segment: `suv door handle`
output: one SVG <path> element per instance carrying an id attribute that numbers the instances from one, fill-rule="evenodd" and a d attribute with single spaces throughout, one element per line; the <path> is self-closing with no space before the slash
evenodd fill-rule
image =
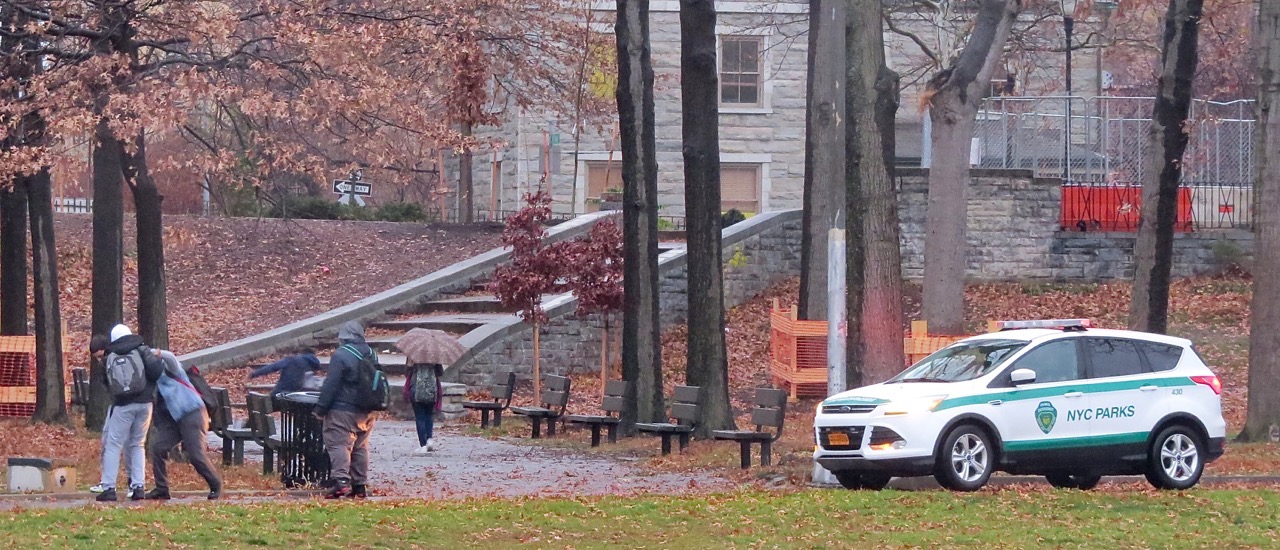
<path id="1" fill-rule="evenodd" d="M 992 401 L 988 401 L 988 405 L 997 406 L 1002 405 L 1003 401 L 1001 400 L 990 400 Z"/>
<path id="2" fill-rule="evenodd" d="M 1155 385 L 1145 385 L 1138 388 L 1142 391 L 1146 392 L 1155 391 L 1159 387 Z"/>
<path id="3" fill-rule="evenodd" d="M 1071 391 L 1064 394 L 1064 397 L 1070 398 L 1074 398 L 1083 396 L 1083 392 L 1077 391 Z"/>

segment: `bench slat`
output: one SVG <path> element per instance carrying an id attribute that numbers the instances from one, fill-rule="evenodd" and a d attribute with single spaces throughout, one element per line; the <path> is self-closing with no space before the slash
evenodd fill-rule
<path id="1" fill-rule="evenodd" d="M 696 422 L 699 418 L 699 405 L 686 403 L 675 403 L 671 405 L 671 417 L 681 421 L 692 422 Z"/>
<path id="2" fill-rule="evenodd" d="M 752 410 L 752 423 L 757 425 L 771 427 L 781 427 L 783 422 L 784 414 L 783 409 L 767 409 L 757 408 Z"/>
<path id="3" fill-rule="evenodd" d="M 771 388 L 757 388 L 756 393 L 755 402 L 757 407 L 772 408 L 784 408 L 788 396 L 786 392 L 782 390 Z"/>
<path id="4" fill-rule="evenodd" d="M 700 386 L 678 386 L 675 388 L 674 401 L 678 403 L 697 403 L 699 400 L 700 390 Z"/>
<path id="5" fill-rule="evenodd" d="M 602 403 L 602 410 L 610 412 L 621 412 L 624 407 L 624 399 L 620 396 L 606 396 Z"/>

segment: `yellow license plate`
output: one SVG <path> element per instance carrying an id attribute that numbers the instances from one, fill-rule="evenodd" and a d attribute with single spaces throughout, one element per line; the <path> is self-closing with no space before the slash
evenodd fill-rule
<path id="1" fill-rule="evenodd" d="M 850 445 L 850 439 L 848 434 L 843 432 L 830 432 L 828 435 L 828 443 L 832 446 L 846 446 Z"/>

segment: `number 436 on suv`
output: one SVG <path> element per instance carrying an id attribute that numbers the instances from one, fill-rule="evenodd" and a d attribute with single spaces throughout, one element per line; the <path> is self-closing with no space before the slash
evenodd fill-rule
<path id="1" fill-rule="evenodd" d="M 881 489 L 894 477 L 933 475 L 944 488 L 969 492 L 985 486 L 994 471 L 1044 476 L 1055 487 L 1090 489 L 1105 475 L 1143 474 L 1158 489 L 1187 489 L 1199 482 L 1205 464 L 1223 455 L 1226 425 L 1221 412 L 1221 384 L 1186 339 L 1132 331 L 1092 329 L 1087 319 L 1000 322 L 1001 331 L 960 340 L 929 356 L 888 381 L 840 393 L 819 403 L 815 420 L 815 460 L 848 488 Z"/>

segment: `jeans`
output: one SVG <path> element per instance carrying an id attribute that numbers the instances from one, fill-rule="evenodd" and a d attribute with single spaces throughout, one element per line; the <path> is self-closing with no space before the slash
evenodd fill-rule
<path id="1" fill-rule="evenodd" d="M 209 461 L 206 450 L 206 431 L 208 420 L 204 408 L 186 414 L 180 421 L 175 421 L 167 410 L 162 409 L 155 414 L 155 436 L 151 444 L 149 455 L 152 465 L 156 488 L 165 490 L 169 488 L 167 472 L 167 462 L 171 450 L 180 444 L 190 463 L 196 471 L 207 483 L 211 491 L 221 491 L 222 483 L 217 472 Z"/>
<path id="2" fill-rule="evenodd" d="M 427 441 L 432 438 L 433 432 L 433 419 L 435 403 L 422 404 L 424 403 L 412 402 L 416 425 L 418 438 L 420 446 L 425 446 Z"/>
<path id="3" fill-rule="evenodd" d="M 153 403 L 134 403 L 120 406 L 112 406 L 109 411 L 102 438 L 104 446 L 101 461 L 102 469 L 101 484 L 104 489 L 115 489 L 122 451 L 124 452 L 124 463 L 128 473 L 130 487 L 142 487 L 145 481 L 145 439 L 150 425 Z"/>
<path id="4" fill-rule="evenodd" d="M 323 420 L 323 438 L 325 447 L 331 461 L 331 478 L 335 480 L 347 480 L 356 485 L 366 484 L 368 469 L 368 448 L 369 436 L 375 422 L 369 412 L 354 412 L 342 410 L 330 410 Z"/>

